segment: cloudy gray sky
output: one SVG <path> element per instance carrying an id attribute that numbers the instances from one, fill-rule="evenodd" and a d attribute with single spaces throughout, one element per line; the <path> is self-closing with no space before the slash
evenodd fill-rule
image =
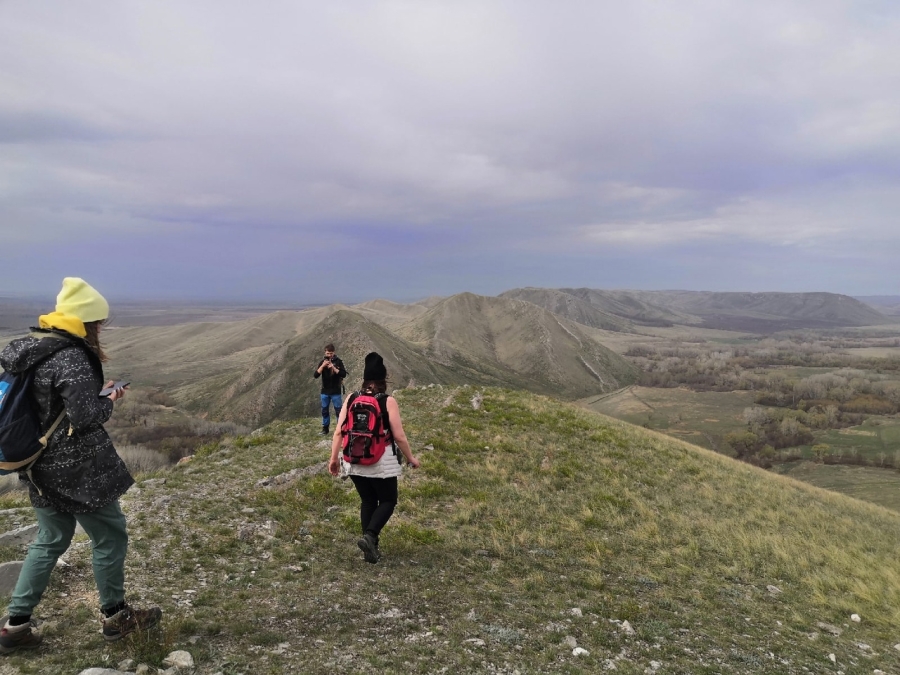
<path id="1" fill-rule="evenodd" d="M 900 254 L 900 3 L 874 0 L 634 1 L 425 0 L 304 2 L 205 0 L 91 1 L 0 0 L 0 294 L 55 294 L 63 275 L 83 276 L 110 297 L 211 298 L 309 303 L 387 298 L 402 300 L 467 291 L 491 294 L 519 286 L 719 290 L 822 290 L 855 294 L 900 294 L 896 263 Z"/>

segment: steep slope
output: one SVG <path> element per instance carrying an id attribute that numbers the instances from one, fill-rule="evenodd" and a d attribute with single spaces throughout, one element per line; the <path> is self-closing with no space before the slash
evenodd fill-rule
<path id="1" fill-rule="evenodd" d="M 408 304 L 401 304 L 382 299 L 378 299 L 351 306 L 353 310 L 370 320 L 391 329 L 395 328 L 427 312 L 429 307 L 422 303 Z"/>
<path id="2" fill-rule="evenodd" d="M 122 499 L 133 543 L 126 563 L 130 598 L 163 606 L 164 630 L 124 644 L 104 645 L 94 619 L 96 601 L 89 546 L 73 545 L 36 615 L 50 618 L 44 649 L 3 657 L 9 672 L 71 673 L 131 658 L 158 668 L 168 651 L 182 649 L 193 653 L 197 673 L 514 673 L 673 673 L 765 675 L 900 672 L 897 625 L 900 621 L 900 577 L 895 560 L 900 541 L 900 515 L 755 469 L 693 446 L 525 392 L 432 387 L 398 392 L 406 429 L 423 468 L 403 471 L 398 508 L 381 537 L 382 562 L 367 566 L 357 549 L 359 502 L 351 484 L 321 473 L 328 443 L 319 439 L 315 420 L 272 424 L 249 437 L 228 439 L 158 480 L 143 480 Z"/>
<path id="3" fill-rule="evenodd" d="M 635 380 L 635 369 L 620 357 L 584 334 L 577 326 L 530 302 L 500 297 L 488 297 L 465 293 L 451 297 L 434 306 L 428 313 L 398 329 L 399 335 L 421 346 L 430 359 L 466 376 L 472 383 L 499 384 L 574 398 L 582 391 L 597 392 L 611 391 Z"/>
<path id="4" fill-rule="evenodd" d="M 383 355 L 392 387 L 403 387 L 414 381 L 456 383 L 464 381 L 464 376 L 424 357 L 422 353 L 380 325 L 351 310 L 341 309 L 333 312 L 305 332 L 262 354 L 240 372 L 220 381 L 204 381 L 183 385 L 178 393 L 187 406 L 194 411 L 209 411 L 214 417 L 256 425 L 275 419 L 287 419 L 315 415 L 318 411 L 319 381 L 313 378 L 313 372 L 321 357 L 323 345 L 331 341 L 340 346 L 338 352 L 348 372 L 345 388 L 350 391 L 361 383 L 365 353 L 376 351 Z"/>
<path id="5" fill-rule="evenodd" d="M 608 313 L 626 318 L 637 324 L 652 326 L 668 326 L 674 324 L 681 324 L 690 325 L 700 322 L 698 318 L 688 313 L 677 311 L 664 303 L 632 291 L 624 290 L 605 290 L 582 288 L 561 290 L 581 299 Z"/>
<path id="6" fill-rule="evenodd" d="M 565 290 L 533 288 L 528 287 L 510 290 L 503 293 L 498 297 L 526 301 L 535 304 L 557 315 L 579 324 L 601 329 L 620 332 L 632 332 L 634 328 L 633 323 L 621 315 L 610 313 L 573 293 Z"/>

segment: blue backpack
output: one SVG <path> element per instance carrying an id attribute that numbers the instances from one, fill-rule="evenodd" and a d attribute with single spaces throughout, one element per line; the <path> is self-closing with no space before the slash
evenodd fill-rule
<path id="1" fill-rule="evenodd" d="M 66 413 L 64 409 L 46 432 L 41 434 L 38 410 L 31 394 L 31 388 L 34 378 L 34 365 L 29 370 L 18 374 L 12 374 L 4 371 L 0 376 L 0 474 L 7 474 L 17 471 L 27 471 L 47 446 L 50 437 L 59 425 Z"/>

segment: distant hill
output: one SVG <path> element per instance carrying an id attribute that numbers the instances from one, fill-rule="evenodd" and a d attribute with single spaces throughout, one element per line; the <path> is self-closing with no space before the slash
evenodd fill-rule
<path id="1" fill-rule="evenodd" d="M 856 299 L 872 307 L 883 314 L 891 316 L 900 316 L 900 296 L 856 296 Z"/>
<path id="2" fill-rule="evenodd" d="M 435 305 L 429 312 L 398 329 L 398 334 L 423 348 L 429 358 L 467 376 L 472 383 L 498 382 L 509 386 L 574 398 L 579 391 L 609 391 L 634 381 L 636 374 L 634 367 L 586 335 L 574 324 L 530 303 L 502 297 L 490 297 L 464 293 L 449 298 Z"/>
<path id="3" fill-rule="evenodd" d="M 379 324 L 389 328 L 395 328 L 427 312 L 432 305 L 431 299 L 412 304 L 403 304 L 381 299 L 374 300 L 352 306 L 353 310 Z"/>
<path id="4" fill-rule="evenodd" d="M 360 384 L 365 353 L 375 350 L 383 355 L 393 388 L 419 383 L 503 385 L 572 399 L 613 390 L 634 381 L 636 372 L 633 366 L 583 333 L 577 326 L 527 302 L 463 294 L 439 301 L 431 308 L 380 302 L 352 308 L 340 304 L 296 312 L 285 311 L 230 323 L 199 323 L 168 327 L 132 327 L 109 330 L 109 353 L 117 368 L 115 375 L 165 390 L 192 412 L 257 426 L 271 420 L 315 415 L 318 410 L 318 383 L 312 376 L 325 344 L 333 341 L 348 370 L 347 390 Z M 405 311 L 416 318 L 402 322 Z"/>
<path id="5" fill-rule="evenodd" d="M 877 325 L 892 322 L 889 318 L 872 307 L 849 296 L 830 293 L 765 293 L 670 291 L 608 291 L 582 288 L 578 289 L 557 289 L 557 291 L 582 301 L 607 315 L 617 316 L 639 325 L 684 325 L 718 329 L 763 333 L 803 328 L 831 328 L 835 327 Z M 502 295 L 528 300 L 553 311 L 554 306 L 566 312 L 565 316 L 577 322 L 579 312 L 556 296 L 548 294 L 545 289 L 515 289 Z M 592 317 L 587 315 L 588 325 L 596 327 Z"/>
<path id="6" fill-rule="evenodd" d="M 630 332 L 636 325 L 655 326 L 670 326 L 674 324 L 691 324 L 700 322 L 697 317 L 680 313 L 674 313 L 662 306 L 639 299 L 632 291 L 611 291 L 583 288 L 574 289 L 568 288 L 552 289 L 524 288 L 507 291 L 500 297 L 510 297 L 531 302 L 579 323 L 593 327 L 622 332 Z"/>
<path id="7" fill-rule="evenodd" d="M 559 316 L 583 325 L 601 329 L 619 332 L 631 332 L 634 327 L 633 319 L 622 313 L 613 313 L 599 303 L 595 305 L 590 298 L 565 289 L 520 288 L 502 293 L 499 297 L 526 301 L 539 306 Z"/>

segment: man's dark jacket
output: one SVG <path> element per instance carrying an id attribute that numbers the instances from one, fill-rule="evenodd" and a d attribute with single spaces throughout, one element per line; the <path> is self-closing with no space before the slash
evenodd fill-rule
<path id="1" fill-rule="evenodd" d="M 31 503 L 38 508 L 52 507 L 61 512 L 80 513 L 95 511 L 111 503 L 125 493 L 134 481 L 103 426 L 112 414 L 113 402 L 98 395 L 104 383 L 102 365 L 98 357 L 83 339 L 62 331 L 52 330 L 35 330 L 32 335 L 11 341 L 0 353 L 0 366 L 9 373 L 22 373 L 36 363 L 33 394 L 38 407 L 42 430 L 47 430 L 64 408 L 67 414 L 50 439 L 47 448 L 31 468 L 31 481 L 19 474 L 29 485 Z"/>
<path id="2" fill-rule="evenodd" d="M 333 373 L 328 367 L 324 368 L 321 374 L 317 370 L 322 364 L 321 360 L 317 365 L 313 377 L 318 378 L 321 376 L 322 381 L 321 386 L 321 394 L 334 395 L 342 393 L 341 388 L 342 381 L 347 375 L 344 365 L 339 357 L 333 356 L 332 362 L 338 369 L 338 373 Z"/>

